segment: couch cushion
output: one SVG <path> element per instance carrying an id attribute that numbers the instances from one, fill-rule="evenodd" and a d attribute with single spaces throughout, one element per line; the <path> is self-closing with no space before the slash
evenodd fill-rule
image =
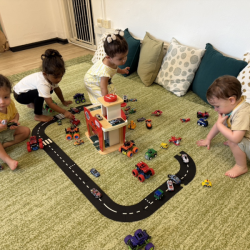
<path id="1" fill-rule="evenodd" d="M 185 95 L 194 77 L 196 70 L 197 70 L 205 51 L 204 49 L 195 49 L 181 44 L 173 37 L 167 52 L 164 58 L 159 72 L 155 81 L 157 83 L 173 93 L 178 96 L 182 96 Z"/>
<path id="2" fill-rule="evenodd" d="M 147 32 L 144 38 L 141 46 L 141 50 L 140 54 L 138 67 L 137 71 L 139 76 L 141 80 L 144 84 L 146 86 L 150 86 L 154 81 L 159 71 L 162 62 L 163 56 L 163 45 L 164 45 L 163 41 L 161 41 L 153 37 Z"/>
<path id="3" fill-rule="evenodd" d="M 237 78 L 241 83 L 242 87 L 242 93 L 246 98 L 246 100 L 249 104 L 250 102 L 250 53 L 245 53 L 247 54 L 244 54 L 243 60 L 247 62 L 248 64 L 239 74 Z"/>
<path id="4" fill-rule="evenodd" d="M 136 71 L 138 66 L 140 51 L 140 40 L 136 39 L 133 37 L 132 37 L 127 28 L 127 29 L 124 30 L 124 37 L 126 40 L 128 44 L 128 47 L 129 49 L 126 63 L 123 65 L 119 66 L 119 68 L 123 69 L 127 67 L 130 67 L 129 74 L 124 74 L 124 76 L 127 76 Z"/>
<path id="5" fill-rule="evenodd" d="M 202 59 L 199 67 L 197 71 L 192 84 L 191 85 L 191 90 L 198 95 L 202 99 L 207 102 L 206 95 L 207 90 L 212 83 L 219 77 L 225 75 L 231 75 L 237 77 L 239 73 L 247 64 L 246 62 L 232 58 L 222 55 L 219 51 L 215 50 L 211 44 L 207 42 L 206 47 L 206 51 Z"/>

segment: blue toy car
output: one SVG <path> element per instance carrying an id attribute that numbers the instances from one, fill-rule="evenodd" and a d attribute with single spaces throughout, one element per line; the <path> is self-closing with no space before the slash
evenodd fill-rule
<path id="1" fill-rule="evenodd" d="M 100 173 L 94 168 L 93 167 L 90 171 L 90 173 L 94 175 L 95 177 L 99 177 L 100 175 Z"/>
<path id="2" fill-rule="evenodd" d="M 208 121 L 204 118 L 202 118 L 198 120 L 197 123 L 199 126 L 207 127 L 208 125 Z"/>
<path id="3" fill-rule="evenodd" d="M 176 184 L 181 184 L 181 180 L 179 179 L 180 178 L 175 175 L 170 175 L 169 173 L 168 178 L 174 182 Z"/>
<path id="4" fill-rule="evenodd" d="M 136 250 L 140 249 L 145 246 L 145 250 L 152 250 L 154 249 L 154 245 L 150 242 L 151 235 L 150 237 L 145 230 L 138 229 L 134 234 L 134 236 L 130 235 L 126 236 L 124 240 L 125 244 L 127 245 L 129 250 Z"/>

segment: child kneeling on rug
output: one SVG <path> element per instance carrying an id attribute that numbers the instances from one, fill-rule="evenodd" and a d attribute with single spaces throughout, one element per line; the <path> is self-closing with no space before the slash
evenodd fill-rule
<path id="1" fill-rule="evenodd" d="M 44 100 L 49 107 L 53 110 L 60 113 L 64 114 L 65 118 L 73 119 L 73 114 L 66 110 L 56 105 L 52 100 L 51 96 L 53 89 L 63 105 L 66 106 L 72 103 L 72 101 L 66 101 L 63 96 L 61 89 L 58 85 L 62 78 L 65 72 L 65 67 L 64 62 L 60 53 L 56 50 L 51 49 L 47 49 L 41 57 L 42 61 L 42 72 L 38 72 L 27 76 L 17 83 L 14 87 L 14 96 L 17 102 L 23 104 L 27 104 L 28 108 L 33 108 L 35 116 L 34 118 L 36 121 L 47 122 L 54 118 L 50 116 L 43 115 L 43 106 Z"/>
<path id="2" fill-rule="evenodd" d="M 118 66 L 125 64 L 127 60 L 128 50 L 128 45 L 126 41 L 123 37 L 124 33 L 120 30 L 116 30 L 115 33 L 107 36 L 104 42 L 104 48 L 106 55 L 105 57 L 98 61 L 89 69 L 85 75 L 84 80 L 85 86 L 92 104 L 100 104 L 100 102 L 96 99 L 109 93 L 108 86 L 112 83 L 111 80 L 113 76 L 117 73 L 124 74 L 128 74 L 130 68 L 128 67 L 121 69 Z"/>
<path id="3" fill-rule="evenodd" d="M 212 128 L 208 134 L 205 140 L 199 140 L 197 143 L 198 146 L 205 146 L 210 150 L 210 144 L 212 139 L 220 132 L 228 139 L 224 144 L 229 146 L 232 152 L 235 159 L 236 163 L 233 168 L 224 174 L 232 178 L 242 175 L 248 171 L 247 164 L 246 155 L 250 160 L 250 104 L 245 102 L 245 98 L 242 95 L 241 88 L 241 84 L 238 79 L 232 76 L 222 76 L 215 80 L 208 90 L 206 96 L 208 101 L 215 109 L 218 113 L 218 117 L 217 121 Z"/>
<path id="4" fill-rule="evenodd" d="M 6 123 L 14 122 L 19 125 L 19 115 L 15 106 L 14 102 L 12 101 L 10 96 L 11 92 L 11 83 L 7 78 L 0 74 L 0 157 L 3 161 L 7 163 L 11 170 L 15 170 L 18 165 L 18 161 L 14 160 L 6 153 L 5 148 L 18 143 L 28 138 L 30 134 L 30 128 L 22 126 L 11 125 L 8 129 Z"/>

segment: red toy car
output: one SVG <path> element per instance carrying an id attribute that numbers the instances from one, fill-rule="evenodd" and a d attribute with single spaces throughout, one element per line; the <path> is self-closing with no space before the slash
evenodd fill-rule
<path id="1" fill-rule="evenodd" d="M 134 153 L 134 154 L 138 152 L 138 148 L 134 146 L 136 145 L 135 144 L 133 140 L 132 140 L 125 142 L 124 145 L 119 148 L 119 152 L 120 152 L 128 156 L 129 158 L 132 157 L 133 153 Z"/>
<path id="2" fill-rule="evenodd" d="M 182 138 L 178 137 L 180 138 L 176 138 L 175 136 L 172 136 L 170 140 L 169 138 L 169 142 L 171 142 L 175 144 L 177 146 L 181 145 L 180 144 L 180 142 Z"/>
<path id="3" fill-rule="evenodd" d="M 80 113 L 80 110 L 76 108 L 72 107 L 71 106 L 70 111 L 72 114 Z"/>
<path id="4" fill-rule="evenodd" d="M 191 121 L 190 120 L 190 118 L 184 119 L 180 118 L 182 119 L 180 119 L 182 123 L 185 122 Z"/>
<path id="5" fill-rule="evenodd" d="M 31 141 L 27 142 L 27 148 L 28 152 L 35 151 L 39 149 L 39 148 L 41 149 L 45 148 L 44 147 L 43 143 L 42 138 L 39 138 L 37 142 L 37 138 L 36 136 L 32 136 L 31 135 L 30 140 Z"/>
<path id="6" fill-rule="evenodd" d="M 70 123 L 75 126 L 78 126 L 80 124 L 80 120 L 79 120 L 75 118 L 71 120 L 70 119 Z"/>
<path id="7" fill-rule="evenodd" d="M 156 110 L 150 115 L 159 116 L 163 113 L 161 110 Z"/>
<path id="8" fill-rule="evenodd" d="M 197 118 L 208 118 L 209 116 L 208 112 L 205 111 L 203 114 L 201 111 L 198 111 L 197 114 Z"/>
<path id="9" fill-rule="evenodd" d="M 144 182 L 144 180 L 149 178 L 155 174 L 155 172 L 152 168 L 148 168 L 150 167 L 145 163 L 141 161 L 142 162 L 140 162 L 134 166 L 136 166 L 136 169 L 132 170 L 132 174 L 136 177 L 138 176 L 138 179 L 141 181 L 139 182 Z M 139 177 L 138 175 L 139 173 Z"/>

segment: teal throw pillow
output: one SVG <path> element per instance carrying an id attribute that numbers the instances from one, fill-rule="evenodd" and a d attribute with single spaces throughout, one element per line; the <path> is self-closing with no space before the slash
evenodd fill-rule
<path id="1" fill-rule="evenodd" d="M 126 63 L 123 65 L 119 66 L 119 68 L 123 69 L 127 67 L 130 67 L 129 74 L 125 74 L 122 76 L 127 76 L 136 71 L 137 71 L 138 64 L 140 51 L 140 40 L 133 38 L 129 32 L 127 27 L 127 29 L 124 30 L 124 37 L 126 40 L 127 41 L 129 50 Z"/>
<path id="2" fill-rule="evenodd" d="M 199 67 L 195 75 L 193 82 L 191 86 L 191 90 L 195 93 L 202 99 L 207 103 L 206 93 L 210 85 L 219 77 L 225 75 L 229 75 L 237 77 L 240 72 L 247 64 L 247 62 L 240 60 L 236 60 L 236 59 L 225 56 L 218 51 L 214 49 L 210 43 L 206 43 L 206 51 L 202 59 Z"/>

